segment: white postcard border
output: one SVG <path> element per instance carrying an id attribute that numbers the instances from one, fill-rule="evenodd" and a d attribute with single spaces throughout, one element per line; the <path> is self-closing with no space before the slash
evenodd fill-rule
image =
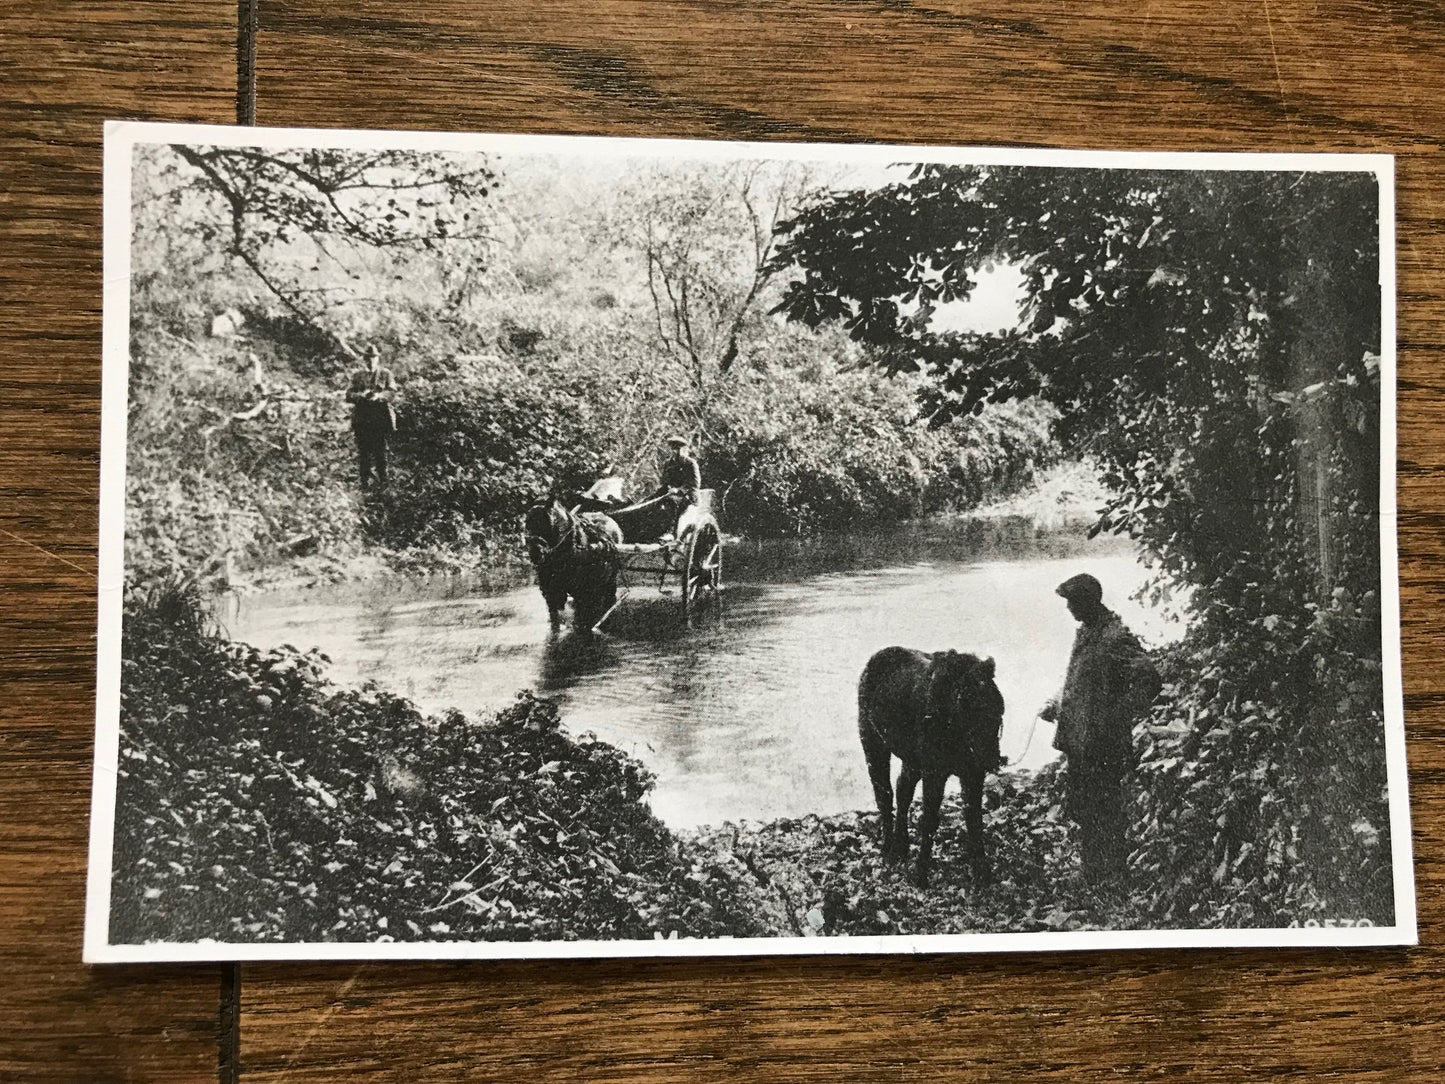
<path id="1" fill-rule="evenodd" d="M 1391 155 L 1120 151 L 738 142 L 572 136 L 240 127 L 112 121 L 105 125 L 104 160 L 103 357 L 99 543 L 96 731 L 83 958 L 88 964 L 236 960 L 377 960 L 731 956 L 969 952 L 979 953 L 1194 948 L 1289 948 L 1406 945 L 1418 943 L 1403 708 L 1396 518 L 1396 361 L 1394 160 Z M 346 942 L 110 944 L 109 933 L 119 729 L 130 304 L 131 164 L 135 144 L 194 143 L 233 146 L 358 148 L 663 158 L 721 161 L 749 157 L 883 165 L 905 162 L 1183 170 L 1315 170 L 1374 173 L 1380 192 L 1381 379 L 1380 526 L 1385 728 L 1394 889 L 1395 925 L 1255 929 L 1098 931 L 849 937 L 517 942 Z"/>

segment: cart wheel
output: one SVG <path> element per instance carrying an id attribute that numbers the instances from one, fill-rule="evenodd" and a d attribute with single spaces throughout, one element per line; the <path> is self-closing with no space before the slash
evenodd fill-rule
<path id="1" fill-rule="evenodd" d="M 710 599 L 716 599 L 722 587 L 722 545 L 719 530 L 714 522 L 702 522 L 694 529 L 688 540 L 681 595 L 684 613 L 690 616 Z"/>

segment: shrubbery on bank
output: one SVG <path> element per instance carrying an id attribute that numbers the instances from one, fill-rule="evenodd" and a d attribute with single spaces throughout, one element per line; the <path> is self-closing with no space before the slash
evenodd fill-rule
<path id="1" fill-rule="evenodd" d="M 885 866 L 878 851 L 876 814 L 856 813 L 671 833 L 645 804 L 652 778 L 641 763 L 605 743 L 567 735 L 552 703 L 521 694 L 515 704 L 485 719 L 424 716 L 405 700 L 372 688 L 341 691 L 323 679 L 324 657 L 287 650 L 259 651 L 212 634 L 191 602 L 172 592 L 159 592 L 127 614 L 110 938 L 116 942 L 481 941 L 1036 931 L 1100 928 L 1136 911 L 1138 901 L 1096 894 L 1082 884 L 1060 804 L 1060 777 L 1055 769 L 990 779 L 985 813 L 996 879 L 977 885 L 964 859 L 962 811 L 955 798 L 946 803 L 938 838 L 938 869 L 932 886 L 917 888 L 903 866 Z"/>
<path id="2" fill-rule="evenodd" d="M 993 408 L 934 430 L 917 420 L 913 388 L 903 382 L 883 379 L 874 371 L 845 371 L 821 363 L 806 371 L 784 369 L 748 375 L 707 408 L 705 415 L 710 437 L 706 464 L 712 484 L 725 495 L 726 528 L 757 535 L 806 535 L 888 525 L 928 514 L 964 510 L 1029 487 L 1040 471 L 1058 460 L 1051 432 L 1054 411 L 1036 402 Z"/>
<path id="3" fill-rule="evenodd" d="M 625 417 L 614 407 L 601 363 L 533 356 L 525 363 L 497 354 L 407 358 L 391 448 L 390 485 L 380 493 L 360 490 L 340 371 L 320 377 L 285 344 L 189 342 L 152 330 L 137 337 L 135 351 L 144 362 L 133 385 L 128 493 L 127 559 L 131 582 L 151 582 L 178 571 L 203 579 L 285 566 L 300 554 L 343 562 L 370 551 L 399 569 L 458 569 L 521 565 L 521 513 L 555 486 L 583 490 L 605 460 L 622 465 L 636 495 L 655 485 L 652 462 L 660 436 L 676 423 L 668 397 Z M 1009 404 L 934 430 L 916 419 L 912 388 L 874 372 L 850 370 L 823 358 L 804 371 L 783 367 L 739 373 L 705 404 L 698 422 L 705 484 L 719 493 L 724 530 L 746 535 L 802 535 L 895 523 L 925 514 L 965 509 L 1024 488 L 1058 456 L 1051 432 L 1054 411 L 1037 403 Z M 262 384 L 255 381 L 250 353 L 264 355 Z"/>
<path id="4" fill-rule="evenodd" d="M 1343 591 L 1324 604 L 1309 604 L 1290 616 L 1256 612 L 1222 630 L 1204 623 L 1165 654 L 1166 692 L 1151 718 L 1135 732 L 1140 762 L 1136 785 L 1134 872 L 1153 925 L 1168 927 L 1282 927 L 1320 921 L 1392 924 L 1395 915 L 1381 667 L 1367 646 L 1378 643 L 1379 608 L 1373 599 L 1352 600 Z"/>
<path id="5" fill-rule="evenodd" d="M 498 940 L 749 936 L 769 933 L 768 913 L 741 867 L 676 837 L 652 815 L 645 802 L 652 778 L 640 763 L 601 741 L 567 736 L 551 703 L 526 697 L 488 718 L 426 717 L 407 701 L 376 689 L 341 691 L 322 678 L 323 657 L 283 649 L 264 652 L 211 634 L 187 601 L 170 592 L 130 609 L 126 618 L 111 928 L 112 941 L 274 941 Z"/>
<path id="6" fill-rule="evenodd" d="M 297 166 L 286 153 L 236 160 L 223 149 L 156 147 L 139 155 L 133 183 L 136 219 L 131 317 L 127 557 L 132 583 L 178 573 L 202 580 L 287 567 L 298 557 L 344 569 L 366 553 L 402 570 L 482 568 L 521 562 L 518 516 L 554 486 L 586 488 L 604 461 L 618 468 L 635 496 L 653 489 L 662 438 L 679 431 L 695 441 L 706 484 L 724 497 L 723 529 L 740 535 L 807 534 L 967 507 L 1018 488 L 1055 458 L 1054 411 L 1033 403 L 999 405 L 937 429 L 920 416 L 917 373 L 888 378 L 838 329 L 807 329 L 776 318 L 782 285 L 767 239 L 779 218 L 827 188 L 825 177 L 783 165 L 716 171 L 642 164 L 624 181 L 577 178 L 556 164 L 501 164 L 480 156 L 464 171 L 453 158 L 399 153 L 388 166 L 424 179 L 427 195 L 406 211 L 374 162 L 338 151 Z M 399 381 L 389 487 L 379 494 L 361 492 L 344 389 L 363 352 L 374 347 Z M 352 196 L 383 215 L 367 229 L 340 219 L 313 169 L 345 176 Z"/>

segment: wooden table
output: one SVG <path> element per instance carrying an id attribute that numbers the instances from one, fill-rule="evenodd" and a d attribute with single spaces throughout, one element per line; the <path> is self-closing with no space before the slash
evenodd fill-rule
<path id="1" fill-rule="evenodd" d="M 53 1081 L 233 1080 L 264 1081 L 521 1079 L 1020 1080 L 1440 1079 L 1445 1056 L 1441 1003 L 1445 774 L 1445 460 L 1445 10 L 1427 0 L 988 2 L 981 0 L 353 0 L 345 5 L 293 0 L 221 0 L 7 0 L 0 30 L 0 861 L 0 1080 Z M 239 976 L 223 966 L 85 968 L 79 961 L 92 733 L 100 355 L 100 130 L 109 116 L 230 123 L 252 111 L 259 124 L 1171 149 L 1391 152 L 1398 156 L 1400 531 L 1406 698 L 1422 945 L 1414 950 L 1144 952 L 1042 956 L 329 966 L 246 965 Z"/>

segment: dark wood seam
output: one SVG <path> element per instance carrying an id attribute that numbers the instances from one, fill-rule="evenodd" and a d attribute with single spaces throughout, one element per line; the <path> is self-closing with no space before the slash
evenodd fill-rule
<path id="1" fill-rule="evenodd" d="M 259 19 L 259 0 L 238 0 L 237 19 L 237 125 L 254 125 L 256 121 L 256 42 Z"/>
<path id="2" fill-rule="evenodd" d="M 241 1077 L 240 1053 L 241 965 L 238 961 L 222 965 L 220 991 L 218 1070 L 219 1084 L 239 1084 Z"/>

